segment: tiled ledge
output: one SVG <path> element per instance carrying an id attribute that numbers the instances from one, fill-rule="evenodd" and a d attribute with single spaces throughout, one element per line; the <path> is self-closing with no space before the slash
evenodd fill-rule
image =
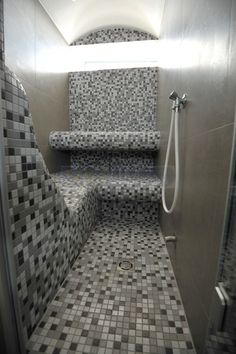
<path id="1" fill-rule="evenodd" d="M 49 136 L 49 143 L 52 148 L 60 150 L 74 150 L 72 151 L 81 150 L 97 151 L 100 150 L 121 150 L 125 151 L 129 150 L 140 151 L 157 151 L 159 148 L 160 135 L 159 131 L 151 131 L 141 132 L 137 131 L 121 132 L 102 131 L 98 132 L 64 131 L 52 131 Z"/>

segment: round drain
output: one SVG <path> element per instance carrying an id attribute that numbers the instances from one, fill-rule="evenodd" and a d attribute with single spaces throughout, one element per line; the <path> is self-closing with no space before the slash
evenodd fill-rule
<path id="1" fill-rule="evenodd" d="M 124 260 L 119 263 L 119 268 L 122 270 L 129 270 L 133 268 L 133 264 L 129 261 L 128 260 Z"/>

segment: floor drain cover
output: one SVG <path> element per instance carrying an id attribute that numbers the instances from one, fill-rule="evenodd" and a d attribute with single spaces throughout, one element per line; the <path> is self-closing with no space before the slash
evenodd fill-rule
<path id="1" fill-rule="evenodd" d="M 119 262 L 119 267 L 117 267 L 121 270 L 129 270 L 133 268 L 133 265 L 130 261 L 126 260 L 121 260 L 123 261 Z"/>

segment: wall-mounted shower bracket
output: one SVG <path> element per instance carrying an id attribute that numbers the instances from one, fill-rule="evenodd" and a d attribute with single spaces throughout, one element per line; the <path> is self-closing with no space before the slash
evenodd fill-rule
<path id="1" fill-rule="evenodd" d="M 187 95 L 186 93 L 181 97 L 178 95 L 176 91 L 172 91 L 169 96 L 169 99 L 173 100 L 175 103 L 175 107 L 174 105 L 173 109 L 179 108 L 177 109 L 185 108 L 185 107 L 187 103 Z"/>

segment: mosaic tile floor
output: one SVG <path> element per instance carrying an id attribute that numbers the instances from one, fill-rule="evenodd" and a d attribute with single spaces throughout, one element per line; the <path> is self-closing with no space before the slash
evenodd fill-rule
<path id="1" fill-rule="evenodd" d="M 195 353 L 181 300 L 165 244 L 156 227 L 149 223 L 126 221 L 114 221 L 104 220 L 96 228 L 86 243 L 68 276 L 52 302 L 28 344 L 29 354 L 43 353 L 64 354 L 68 353 L 95 354 L 121 354 L 134 353 L 157 354 L 174 354 Z M 133 265 L 133 269 L 126 271 L 118 269 L 120 260 L 129 260 Z"/>

